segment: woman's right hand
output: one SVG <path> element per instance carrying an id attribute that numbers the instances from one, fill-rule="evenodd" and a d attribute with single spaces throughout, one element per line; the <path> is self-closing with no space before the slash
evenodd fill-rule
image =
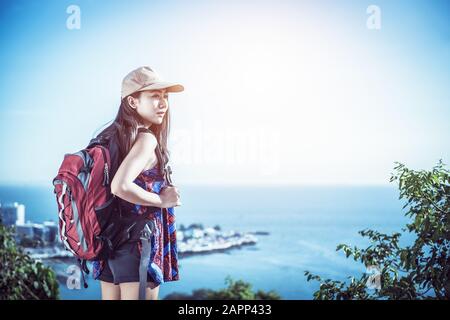
<path id="1" fill-rule="evenodd" d="M 161 207 L 163 208 L 167 208 L 179 206 L 181 205 L 180 196 L 178 189 L 174 186 L 167 186 L 162 189 L 159 195 L 161 199 Z"/>

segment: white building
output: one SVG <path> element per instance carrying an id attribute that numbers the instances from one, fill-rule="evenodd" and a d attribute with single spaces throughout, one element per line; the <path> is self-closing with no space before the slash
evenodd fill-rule
<path id="1" fill-rule="evenodd" d="M 187 238 L 199 238 L 203 237 L 204 233 L 203 230 L 195 228 L 190 228 L 184 231 L 184 237 Z"/>
<path id="2" fill-rule="evenodd" d="M 192 237 L 195 238 L 201 238 L 205 235 L 204 234 L 203 230 L 199 229 L 193 229 L 193 232 Z"/>
<path id="3" fill-rule="evenodd" d="M 25 205 L 15 202 L 11 204 L 1 204 L 0 202 L 0 217 L 4 225 L 9 226 L 17 225 L 21 225 L 25 224 Z"/>
<path id="4" fill-rule="evenodd" d="M 25 224 L 25 205 L 21 204 L 18 204 L 17 207 L 17 216 L 16 225 L 21 225 Z"/>
<path id="5" fill-rule="evenodd" d="M 204 229 L 204 233 L 207 235 L 211 235 L 210 236 L 217 234 L 217 230 L 216 230 L 213 228 L 207 227 L 209 228 Z"/>
<path id="6" fill-rule="evenodd" d="M 183 231 L 177 230 L 176 232 L 176 236 L 178 241 L 182 241 L 184 239 L 184 235 Z"/>

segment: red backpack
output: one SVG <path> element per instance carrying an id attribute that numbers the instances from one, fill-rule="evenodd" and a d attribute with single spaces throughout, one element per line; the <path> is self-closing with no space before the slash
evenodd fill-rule
<path id="1" fill-rule="evenodd" d="M 65 154 L 64 159 L 53 182 L 58 208 L 59 231 L 61 240 L 65 247 L 78 259 L 84 280 L 84 273 L 90 273 L 86 265 L 86 261 L 107 259 L 113 255 L 114 249 L 121 240 L 120 210 L 118 204 L 118 200 L 111 192 L 110 187 L 111 179 L 118 167 L 116 150 L 110 153 L 109 142 L 95 137 L 86 148 L 72 154 Z"/>
<path id="2" fill-rule="evenodd" d="M 120 209 L 119 198 L 111 193 L 110 184 L 117 170 L 123 156 L 117 144 L 117 133 L 108 139 L 101 136 L 91 140 L 86 148 L 72 154 L 65 154 L 64 159 L 53 182 L 58 208 L 60 238 L 66 248 L 78 259 L 85 288 L 87 284 L 84 278 L 84 273 L 90 274 L 85 261 L 104 260 L 113 257 L 115 248 L 129 240 L 135 230 L 139 231 L 141 224 L 146 223 L 145 216 L 134 217 L 130 220 L 123 216 Z M 163 160 L 159 145 L 156 151 L 159 163 L 163 164 L 160 169 L 165 178 L 171 185 L 171 169 Z"/>

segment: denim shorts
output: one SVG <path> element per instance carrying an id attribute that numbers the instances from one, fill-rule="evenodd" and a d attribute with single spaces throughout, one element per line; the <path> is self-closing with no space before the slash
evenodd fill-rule
<path id="1" fill-rule="evenodd" d="M 111 283 L 117 285 L 121 283 L 132 282 L 139 282 L 139 276 L 140 254 L 138 246 L 138 242 L 127 242 L 115 250 L 113 258 L 107 260 L 104 268 L 98 278 L 99 280 Z M 147 272 L 147 281 L 152 282 L 153 280 Z"/>

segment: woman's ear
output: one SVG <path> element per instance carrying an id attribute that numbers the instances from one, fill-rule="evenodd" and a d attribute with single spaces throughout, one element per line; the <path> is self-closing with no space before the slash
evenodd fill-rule
<path id="1" fill-rule="evenodd" d="M 136 104 L 135 98 L 131 96 L 129 96 L 127 97 L 127 101 L 129 105 L 129 106 L 135 110 L 136 110 L 137 107 Z"/>

